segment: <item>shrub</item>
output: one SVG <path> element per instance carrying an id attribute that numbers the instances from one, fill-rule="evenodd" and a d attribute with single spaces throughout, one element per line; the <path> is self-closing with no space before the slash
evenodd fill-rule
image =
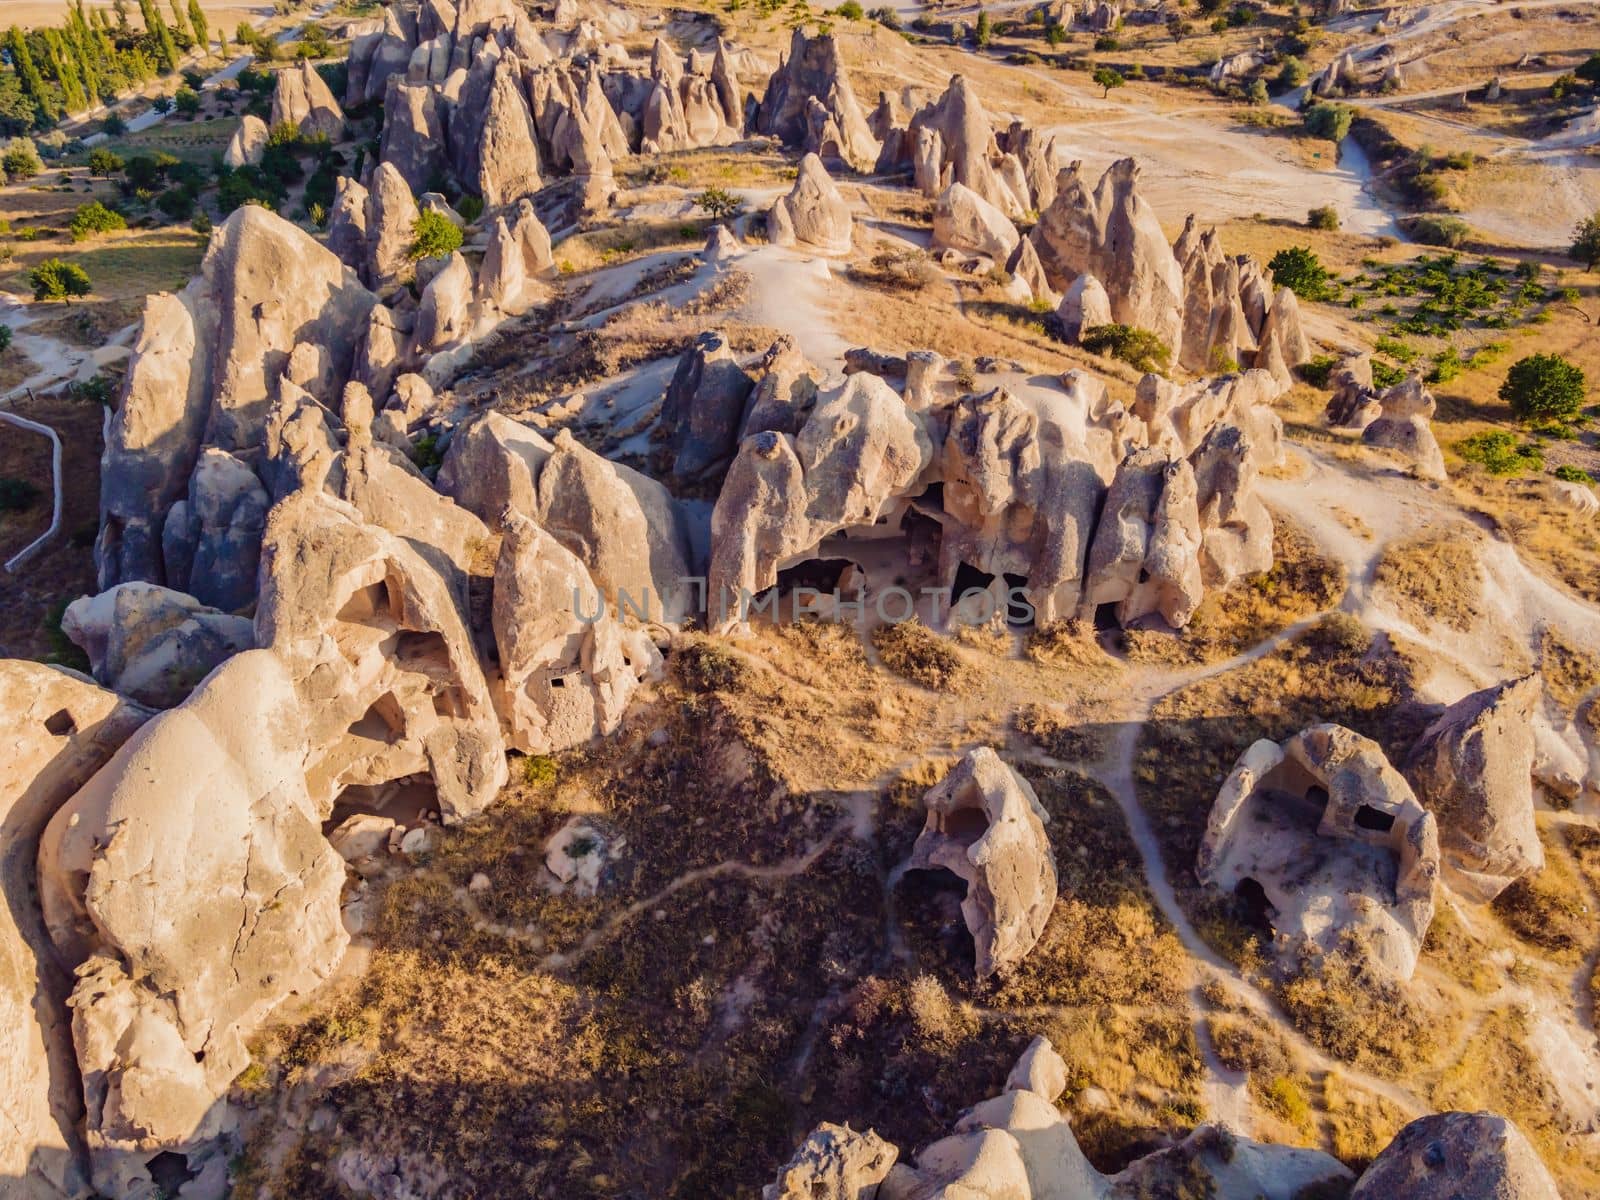
<path id="1" fill-rule="evenodd" d="M 1549 421 L 1568 422 L 1577 417 L 1583 405 L 1586 383 L 1583 371 L 1558 355 L 1541 353 L 1525 357 L 1512 366 L 1499 390 L 1499 397 L 1509 405 L 1518 419 L 1526 423 Z"/>
<path id="2" fill-rule="evenodd" d="M 1590 271 L 1600 270 L 1600 211 L 1576 225 L 1574 232 L 1574 239 L 1569 250 L 1570 257 L 1581 263 Z"/>
<path id="3" fill-rule="evenodd" d="M 1345 106 L 1326 103 L 1316 103 L 1306 108 L 1302 114 L 1304 126 L 1311 135 L 1335 143 L 1342 141 L 1348 133 L 1355 111 Z"/>
<path id="4" fill-rule="evenodd" d="M 1556 478 L 1564 481 L 1589 485 L 1593 484 L 1593 478 L 1588 472 L 1569 464 L 1562 464 L 1554 469 L 1553 473 Z"/>
<path id="5" fill-rule="evenodd" d="M 24 180 L 36 177 L 43 169 L 43 164 L 33 140 L 24 136 L 11 139 L 0 159 L 0 168 L 6 176 L 13 180 Z"/>
<path id="6" fill-rule="evenodd" d="M 1246 92 L 1246 97 L 1249 103 L 1256 106 L 1263 106 L 1269 103 L 1270 98 L 1266 82 L 1259 78 L 1251 81 Z"/>
<path id="7" fill-rule="evenodd" d="M 480 219 L 484 211 L 484 202 L 480 196 L 468 194 L 462 197 L 456 208 L 461 217 L 470 224 Z"/>
<path id="8" fill-rule="evenodd" d="M 82 267 L 58 258 L 51 258 L 40 263 L 30 271 L 29 280 L 35 300 L 65 300 L 69 302 L 72 297 L 88 295 L 91 290 L 91 283 L 88 274 Z"/>
<path id="9" fill-rule="evenodd" d="M 174 187 L 163 192 L 156 198 L 156 205 L 162 213 L 173 220 L 180 221 L 189 219 L 195 211 L 196 196 L 186 188 Z"/>
<path id="10" fill-rule="evenodd" d="M 94 176 L 107 177 L 121 171 L 125 164 L 122 158 L 110 150 L 103 148 L 96 148 L 90 152 L 88 163 L 90 174 Z"/>
<path id="11" fill-rule="evenodd" d="M 1323 388 L 1327 387 L 1333 369 L 1337 366 L 1338 361 L 1333 355 L 1319 355 L 1300 365 L 1297 370 L 1303 380 L 1314 387 Z"/>
<path id="12" fill-rule="evenodd" d="M 974 40 L 977 46 L 981 48 L 989 45 L 992 39 L 993 33 L 990 17 L 984 9 L 980 8 L 977 15 L 974 32 Z"/>
<path id="13" fill-rule="evenodd" d="M 31 483 L 25 480 L 7 477 L 0 477 L 0 512 L 21 512 L 31 507 L 40 494 L 39 489 Z"/>
<path id="14" fill-rule="evenodd" d="M 412 229 L 413 240 L 408 255 L 413 260 L 450 255 L 461 246 L 463 239 L 462 231 L 446 216 L 432 210 L 424 210 L 414 221 Z"/>
<path id="15" fill-rule="evenodd" d="M 1543 464 L 1542 452 L 1536 444 L 1521 443 L 1515 435 L 1505 430 L 1491 430 L 1478 433 L 1455 443 L 1455 451 L 1463 460 L 1481 465 L 1493 475 L 1513 475 L 1541 469 Z"/>
<path id="16" fill-rule="evenodd" d="M 1170 349 L 1151 331 L 1120 324 L 1091 326 L 1083 332 L 1080 340 L 1083 347 L 1090 352 L 1116 358 L 1143 372 L 1164 373 L 1169 365 Z"/>
<path id="17" fill-rule="evenodd" d="M 127 133 L 128 128 L 125 120 L 118 113 L 112 113 L 106 117 L 102 123 L 101 130 L 109 137 L 119 137 Z"/>
<path id="18" fill-rule="evenodd" d="M 1298 58 L 1291 55 L 1284 60 L 1276 78 L 1277 85 L 1285 91 L 1291 91 L 1307 82 L 1308 74 L 1305 64 Z"/>
<path id="19" fill-rule="evenodd" d="M 1395 386 L 1404 381 L 1406 374 L 1404 369 L 1378 359 L 1373 359 L 1371 366 L 1374 386 L 1381 389 Z"/>
<path id="20" fill-rule="evenodd" d="M 729 219 L 741 210 L 743 203 L 739 197 L 723 188 L 714 186 L 706 189 L 695 197 L 695 204 L 710 215 L 713 220 L 722 221 Z"/>
<path id="21" fill-rule="evenodd" d="M 862 5 L 856 0 L 846 0 L 833 10 L 833 14 L 841 18 L 849 20 L 862 20 L 865 14 Z"/>
<path id="22" fill-rule="evenodd" d="M 0 354 L 10 347 L 13 337 L 13 331 L 9 325 L 0 324 Z"/>
<path id="23" fill-rule="evenodd" d="M 1456 217 L 1416 216 L 1408 220 L 1408 229 L 1414 239 L 1425 244 L 1453 248 L 1463 246 L 1471 235 L 1471 227 Z"/>
<path id="24" fill-rule="evenodd" d="M 171 97 L 164 95 L 155 97 L 152 103 L 152 107 L 155 112 L 165 115 L 171 111 L 173 107 L 173 101 Z"/>
<path id="25" fill-rule="evenodd" d="M 1340 219 L 1337 209 L 1331 205 L 1311 208 L 1308 213 L 1307 226 L 1314 229 L 1333 231 L 1340 229 Z"/>
<path id="26" fill-rule="evenodd" d="M 1329 273 L 1315 253 L 1308 247 L 1289 247 L 1277 252 L 1269 262 L 1268 266 L 1277 285 L 1289 287 L 1300 299 L 1315 300 L 1327 298 L 1331 292 Z"/>
<path id="27" fill-rule="evenodd" d="M 71 219 L 70 234 L 74 242 L 84 241 L 97 235 L 126 228 L 126 221 L 122 215 L 96 200 L 79 206 Z"/>
<path id="28" fill-rule="evenodd" d="M 948 689 L 960 674 L 961 660 L 945 640 L 917 620 L 879 626 L 872 632 L 872 641 L 882 664 L 891 671 L 927 688 L 938 690 Z"/>
<path id="29" fill-rule="evenodd" d="M 179 114 L 190 117 L 196 116 L 200 112 L 201 103 L 199 95 L 193 90 L 186 86 L 176 92 L 173 99 L 174 107 Z"/>

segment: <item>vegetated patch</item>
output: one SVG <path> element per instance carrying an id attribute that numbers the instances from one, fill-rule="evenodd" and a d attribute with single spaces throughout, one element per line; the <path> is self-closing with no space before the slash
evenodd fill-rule
<path id="1" fill-rule="evenodd" d="M 1043 704 L 1026 704 L 1019 708 L 1013 719 L 1014 729 L 1033 742 L 1053 758 L 1064 762 L 1081 763 L 1096 761 L 1105 755 L 1109 742 L 1103 728 L 1083 725 Z"/>
<path id="2" fill-rule="evenodd" d="M 944 278 L 938 267 L 923 250 L 914 248 L 890 248 L 876 252 L 866 263 L 853 263 L 846 269 L 849 278 L 866 286 L 893 292 L 920 293 L 941 284 Z"/>
<path id="3" fill-rule="evenodd" d="M 1083 331 L 1079 342 L 1083 348 L 1092 353 L 1116 358 L 1141 372 L 1165 373 L 1169 365 L 1170 351 L 1152 331 L 1121 324 L 1110 324 L 1091 327 Z"/>
<path id="4" fill-rule="evenodd" d="M 1409 1115 L 1387 1098 L 1350 1082 L 1343 1073 L 1333 1070 L 1323 1076 L 1322 1105 L 1332 1153 L 1358 1174 L 1388 1145 L 1403 1126 L 1409 1123 Z"/>
<path id="5" fill-rule="evenodd" d="M 933 632 L 916 619 L 903 622 L 880 625 L 872 631 L 872 641 L 881 663 L 890 670 L 922 686 L 936 690 L 947 690 L 956 683 L 963 669 L 961 658 L 946 639 Z"/>
<path id="6" fill-rule="evenodd" d="M 1386 545 L 1373 573 L 1375 586 L 1387 594 L 1410 622 L 1420 625 L 1438 623 L 1460 631 L 1470 630 L 1481 616 L 1484 577 L 1473 540 L 1465 533 L 1440 530 Z"/>
<path id="7" fill-rule="evenodd" d="M 1127 658 L 1133 662 L 1167 664 L 1211 663 L 1227 659 L 1313 614 L 1334 607 L 1345 592 L 1348 582 L 1344 567 L 1321 554 L 1313 540 L 1295 524 L 1280 516 L 1274 519 L 1274 563 L 1266 572 L 1240 579 L 1225 589 L 1210 588 L 1187 627 L 1174 633 L 1136 629 L 1123 631 L 1122 637 Z"/>
<path id="8" fill-rule="evenodd" d="M 1519 938 L 1560 962 L 1574 962 L 1592 947 L 1594 922 L 1581 879 L 1568 858 L 1560 837 L 1545 831 L 1541 837 L 1545 850 L 1545 866 L 1541 871 L 1514 882 L 1495 898 L 1490 907 L 1502 924 Z"/>
<path id="9" fill-rule="evenodd" d="M 1108 671 L 1120 669 L 1120 663 L 1100 645 L 1091 623 L 1076 619 L 1067 619 L 1035 626 L 1028 634 L 1025 644 L 1025 654 L 1031 659 L 1042 664 L 1077 670 Z"/>
<path id="10" fill-rule="evenodd" d="M 1495 992 L 1503 983 L 1503 972 L 1490 960 L 1489 947 L 1481 935 L 1467 930 L 1462 924 L 1450 902 L 1437 905 L 1433 919 L 1425 935 L 1421 958 L 1473 992 L 1486 995 Z"/>
<path id="11" fill-rule="evenodd" d="M 1575 716 L 1584 696 L 1600 684 L 1600 655 L 1571 641 L 1557 626 L 1546 624 L 1540 631 L 1538 666 L 1548 695 L 1566 715 Z"/>
<path id="12" fill-rule="evenodd" d="M 1477 499 L 1477 511 L 1494 523 L 1497 533 L 1514 543 L 1520 556 L 1542 567 L 1570 591 L 1592 602 L 1600 602 L 1600 526 L 1590 517 L 1574 513 L 1552 504 L 1543 476 L 1498 477 L 1477 472 L 1461 474 L 1455 481 L 1456 487 Z"/>
<path id="13" fill-rule="evenodd" d="M 1465 461 L 1482 467 L 1492 475 L 1502 476 L 1532 474 L 1542 470 L 1544 464 L 1542 448 L 1535 442 L 1528 442 L 1507 430 L 1496 429 L 1480 431 L 1454 443 L 1451 449 Z"/>

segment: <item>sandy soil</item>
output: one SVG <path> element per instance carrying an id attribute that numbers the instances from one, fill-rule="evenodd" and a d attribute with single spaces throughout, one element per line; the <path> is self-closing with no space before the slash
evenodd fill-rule
<path id="1" fill-rule="evenodd" d="M 3 6 L 3 19 L 8 24 L 14 23 L 23 26 L 37 26 L 62 20 L 68 7 L 68 0 L 7 0 Z M 208 17 L 219 18 L 231 24 L 243 20 L 259 21 L 273 16 L 272 3 L 243 3 L 238 0 L 201 0 L 202 6 Z"/>

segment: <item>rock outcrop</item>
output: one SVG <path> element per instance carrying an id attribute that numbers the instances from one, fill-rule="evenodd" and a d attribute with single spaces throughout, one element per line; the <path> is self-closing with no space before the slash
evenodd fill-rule
<path id="1" fill-rule="evenodd" d="M 755 131 L 779 138 L 784 144 L 798 147 L 858 171 L 871 171 L 877 159 L 880 147 L 872 135 L 841 62 L 835 36 L 824 32 L 808 38 L 802 26 L 795 29 L 787 56 L 770 80 L 754 118 Z"/>
<path id="2" fill-rule="evenodd" d="M 95 1185 L 110 1195 L 126 1195 L 156 1151 L 192 1149 L 217 1133 L 223 1118 L 218 1101 L 250 1057 L 245 1042 L 289 995 L 307 992 L 330 974 L 348 942 L 338 914 L 344 866 L 325 841 L 301 771 L 307 748 L 300 701 L 281 661 L 269 652 L 251 651 L 228 660 L 184 703 L 141 727 L 51 820 L 40 843 L 40 899 L 58 955 L 76 968 L 71 1026 L 84 1088 L 88 1144 L 96 1153 Z"/>
<path id="3" fill-rule="evenodd" d="M 521 513 L 508 510 L 494 582 L 493 626 L 501 673 L 501 710 L 510 746 L 525 753 L 550 754 L 615 730 L 639 682 L 657 668 L 661 658 L 645 633 L 626 628 L 606 604 L 580 560 Z"/>
<path id="4" fill-rule="evenodd" d="M 773 244 L 796 247 L 830 255 L 847 254 L 851 247 L 853 221 L 848 205 L 828 174 L 820 158 L 815 153 L 807 153 L 801 162 L 794 187 L 774 204 L 767 217 L 768 238 Z"/>
<path id="5" fill-rule="evenodd" d="M 1446 1112 L 1423 1117 L 1405 1126 L 1358 1179 L 1349 1200 L 1379 1200 L 1402 1196 L 1409 1200 L 1558 1200 L 1559 1191 L 1530 1142 L 1510 1120 L 1492 1113 Z"/>
<path id="6" fill-rule="evenodd" d="M 1348 949 L 1352 941 L 1370 962 L 1400 979 L 1410 979 L 1433 913 L 1440 862 L 1438 826 L 1378 744 L 1339 725 L 1316 725 L 1280 744 L 1261 739 L 1247 749 L 1220 790 L 1208 822 L 1196 869 L 1200 882 L 1219 891 L 1259 896 L 1275 934 L 1275 946 L 1292 964 L 1305 940 L 1327 952 Z"/>
<path id="7" fill-rule="evenodd" d="M 1021 238 L 1015 227 L 1003 212 L 976 192 L 956 181 L 939 194 L 933 212 L 933 244 L 935 248 L 984 257 L 998 264 L 1007 262 Z"/>
<path id="8" fill-rule="evenodd" d="M 1029 784 L 985 746 L 969 752 L 922 800 L 928 816 L 908 863 L 912 869 L 947 869 L 968 884 L 961 911 L 974 940 L 976 975 L 981 979 L 1010 973 L 1040 939 L 1055 904 L 1058 889 L 1054 855 L 1045 826 L 1049 818 Z"/>
<path id="9" fill-rule="evenodd" d="M 1392 452 L 1402 460 L 1413 474 L 1422 479 L 1443 481 L 1448 478 L 1442 452 L 1432 431 L 1430 420 L 1436 409 L 1435 399 L 1424 385 L 1420 375 L 1415 372 L 1405 380 L 1375 395 L 1379 415 L 1366 424 L 1362 432 L 1362 443 Z M 1356 413 L 1362 413 L 1368 405 L 1358 403 L 1355 408 Z"/>
<path id="10" fill-rule="evenodd" d="M 1194 472 L 1185 458 L 1172 459 L 1156 449 L 1138 451 L 1123 461 L 1107 493 L 1085 569 L 1086 584 L 1081 605 L 1089 616 L 1102 605 L 1115 604 L 1117 621 L 1125 627 L 1156 613 L 1173 628 L 1185 626 L 1203 598 L 1203 576 L 1200 563 L 1202 544 L 1197 486 Z"/>
<path id="11" fill-rule="evenodd" d="M 335 141 L 344 133 L 345 119 L 343 110 L 314 66 L 309 61 L 303 60 L 298 64 L 278 72 L 272 101 L 271 126 L 296 125 L 303 136 L 324 136 Z"/>
<path id="12" fill-rule="evenodd" d="M 1488 901 L 1516 879 L 1540 871 L 1545 861 L 1535 822 L 1532 782 L 1536 751 L 1533 721 L 1543 693 L 1539 675 L 1533 674 L 1471 694 L 1446 709 L 1418 740 L 1404 767 L 1418 798 L 1437 821 L 1443 862 L 1450 885 L 1480 901 Z"/>
<path id="13" fill-rule="evenodd" d="M 898 1150 L 870 1130 L 861 1133 L 825 1121 L 811 1133 L 780 1172 L 776 1183 L 763 1187 L 762 1200 L 873 1200 L 879 1193 L 879 1185 L 894 1165 Z"/>
<path id="14" fill-rule="evenodd" d="M 0 1129 L 0 1189 L 17 1200 L 51 1200 L 88 1191 L 86 1148 L 78 1124 L 84 1102 L 75 1074 L 70 1013 L 65 1003 L 73 981 L 54 954 L 36 899 L 38 841 L 47 824 L 151 714 L 71 672 L 34 663 L 0 660 L 0 756 L 7 766 L 0 784 Z"/>

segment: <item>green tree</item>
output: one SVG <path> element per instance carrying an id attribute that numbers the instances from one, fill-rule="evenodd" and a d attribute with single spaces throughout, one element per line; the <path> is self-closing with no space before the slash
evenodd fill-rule
<path id="1" fill-rule="evenodd" d="M 1154 332 L 1122 324 L 1110 324 L 1090 327 L 1082 332 L 1080 342 L 1084 349 L 1096 354 L 1109 355 L 1127 363 L 1142 372 L 1164 373 L 1169 365 L 1170 350 Z"/>
<path id="2" fill-rule="evenodd" d="M 976 45 L 981 48 L 989 45 L 992 39 L 993 33 L 991 20 L 986 10 L 980 8 L 977 15 L 974 33 L 974 40 Z"/>
<path id="3" fill-rule="evenodd" d="M 1574 233 L 1574 240 L 1569 251 L 1570 257 L 1583 264 L 1590 271 L 1600 270 L 1600 211 L 1577 224 Z"/>
<path id="4" fill-rule="evenodd" d="M 108 177 L 121 171 L 125 165 L 123 158 L 102 146 L 91 151 L 88 164 L 91 175 L 101 177 Z"/>
<path id="5" fill-rule="evenodd" d="M 0 168 L 8 178 L 25 180 L 37 176 L 43 169 L 43 163 L 32 140 L 26 137 L 17 137 L 10 141 L 0 159 Z"/>
<path id="6" fill-rule="evenodd" d="M 1126 81 L 1123 75 L 1112 67 L 1103 66 L 1096 69 L 1093 75 L 1093 82 L 1103 88 L 1103 97 L 1108 98 L 1110 90 L 1124 86 Z"/>
<path id="7" fill-rule="evenodd" d="M 1354 110 L 1346 106 L 1326 103 L 1316 103 L 1303 110 L 1302 117 L 1306 130 L 1314 136 L 1337 144 L 1348 134 L 1354 115 Z"/>
<path id="8" fill-rule="evenodd" d="M 408 255 L 413 260 L 450 255 L 461 246 L 463 239 L 462 231 L 446 216 L 430 209 L 421 212 L 414 222 L 412 229 L 413 240 Z"/>
<path id="9" fill-rule="evenodd" d="M 1246 97 L 1250 104 L 1257 106 L 1265 106 L 1271 100 L 1265 80 L 1258 78 L 1251 81 L 1246 92 Z"/>
<path id="10" fill-rule="evenodd" d="M 103 233 L 126 229 L 126 222 L 122 215 L 96 200 L 77 207 L 70 224 L 70 232 L 73 242 L 83 241 Z"/>
<path id="11" fill-rule="evenodd" d="M 1279 251 L 1269 262 L 1268 266 L 1277 285 L 1289 287 L 1299 298 L 1311 300 L 1324 299 L 1329 292 L 1329 273 L 1309 247 L 1290 247 Z"/>
<path id="12" fill-rule="evenodd" d="M 189 27 L 184 7 L 180 4 L 180 0 L 169 0 L 169 5 L 172 16 L 171 28 L 175 36 L 180 43 L 194 44 L 194 36 Z"/>
<path id="13" fill-rule="evenodd" d="M 709 187 L 694 198 L 697 206 L 708 213 L 714 220 L 724 221 L 739 212 L 742 207 L 742 199 L 720 187 Z"/>
<path id="14" fill-rule="evenodd" d="M 197 92 L 186 86 L 179 89 L 173 97 L 173 102 L 176 109 L 180 114 L 192 118 L 199 113 L 201 106 L 200 98 Z"/>
<path id="15" fill-rule="evenodd" d="M 1592 86 L 1600 86 L 1600 52 L 1595 52 L 1582 64 L 1576 68 L 1574 74 Z"/>
<path id="16" fill-rule="evenodd" d="M 53 123 L 60 117 L 60 110 L 48 89 L 33 57 L 26 37 L 18 27 L 13 26 L 7 31 L 6 44 L 23 91 L 33 102 L 44 122 Z"/>
<path id="17" fill-rule="evenodd" d="M 199 0 L 188 0 L 188 13 L 189 23 L 193 31 L 195 42 L 203 54 L 209 51 L 209 24 Z"/>
<path id="18" fill-rule="evenodd" d="M 25 91 L 18 77 L 14 72 L 0 71 L 0 136 L 13 136 L 27 132 L 34 128 L 39 116 L 35 103 Z"/>
<path id="19" fill-rule="evenodd" d="M 1337 208 L 1331 205 L 1311 208 L 1308 213 L 1307 225 L 1311 228 L 1331 231 L 1340 229 L 1340 220 Z"/>
<path id="20" fill-rule="evenodd" d="M 80 112 L 89 105 L 76 64 L 67 52 L 59 31 L 46 28 L 38 32 L 45 50 L 45 58 L 52 74 L 60 86 L 67 113 Z"/>
<path id="21" fill-rule="evenodd" d="M 90 278 L 81 266 L 58 258 L 51 258 L 40 263 L 29 272 L 29 280 L 35 300 L 66 300 L 69 304 L 72 297 L 89 295 L 91 288 Z"/>
<path id="22" fill-rule="evenodd" d="M 1067 39 L 1067 33 L 1065 28 L 1059 21 L 1051 21 L 1045 28 L 1045 39 L 1048 45 L 1057 47 L 1065 43 Z"/>
<path id="23" fill-rule="evenodd" d="M 333 52 L 330 40 L 325 30 L 318 24 L 312 23 L 307 25 L 302 35 L 296 51 L 296 57 L 304 59 L 322 59 L 331 57 Z"/>
<path id="24" fill-rule="evenodd" d="M 1583 371 L 1558 355 L 1541 353 L 1525 357 L 1511 367 L 1499 390 L 1499 397 L 1510 406 L 1514 415 L 1524 423 L 1569 422 L 1580 414 L 1585 397 L 1586 383 Z"/>
<path id="25" fill-rule="evenodd" d="M 172 32 L 157 10 L 154 0 L 139 0 L 141 15 L 158 64 L 163 72 L 169 72 L 176 68 L 180 56 Z"/>

